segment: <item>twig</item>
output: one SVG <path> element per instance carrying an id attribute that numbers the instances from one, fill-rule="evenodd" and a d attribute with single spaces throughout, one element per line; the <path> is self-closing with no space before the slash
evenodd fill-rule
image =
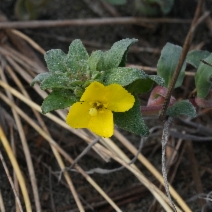
<path id="1" fill-rule="evenodd" d="M 212 132 L 211 129 L 206 127 L 199 123 L 192 122 L 192 121 L 181 118 L 176 118 L 185 124 L 190 126 L 194 128 L 196 128 L 194 129 L 198 131 L 197 132 L 203 135 L 207 135 L 212 136 Z"/>
<path id="2" fill-rule="evenodd" d="M 66 129 L 75 134 L 81 138 L 88 142 L 90 141 L 90 138 L 83 130 L 70 128 L 63 120 L 65 120 L 65 116 L 66 117 L 62 111 L 57 111 L 57 112 L 62 118 L 62 119 L 50 113 L 46 114 L 45 116 L 49 118 L 53 121 L 61 126 Z M 36 110 L 40 113 L 42 113 L 41 110 L 40 106 L 36 104 L 31 100 L 22 95 L 21 93 L 14 89 L 12 87 L 0 80 L 0 86 L 1 86 L 7 89 L 14 95 L 18 98 L 20 99 L 27 104 L 27 105 Z M 19 67 L 19 71 L 20 75 L 27 81 L 30 83 L 32 80 L 29 75 L 25 72 Z M 39 95 L 43 98 L 44 98 L 47 96 L 46 92 L 40 89 L 38 85 L 34 85 L 35 89 Z M 94 147 L 94 151 L 96 151 L 99 155 L 102 158 L 106 161 L 110 160 L 109 159 L 108 156 L 107 156 L 103 154 L 99 154 Z M 17 66 L 14 66 L 14 68 L 18 68 Z M 14 60 L 10 60 L 11 63 Z"/>
<path id="3" fill-rule="evenodd" d="M 116 156 L 112 153 L 105 149 L 103 149 L 100 145 L 99 147 L 103 152 L 107 152 L 111 157 L 122 165 L 124 166 L 136 176 L 150 191 L 154 196 L 160 203 L 164 209 L 168 212 L 172 210 L 171 209 L 167 203 L 167 197 L 156 187 L 141 173 L 140 172 L 139 170 L 135 169 L 130 165 L 129 165 L 119 157 Z M 182 211 L 179 209 L 178 207 L 178 211 Z"/>
<path id="4" fill-rule="evenodd" d="M 49 135 L 34 122 L 32 121 L 30 117 L 26 116 L 26 114 L 19 108 L 15 105 L 11 103 L 11 102 L 6 96 L 1 93 L 0 94 L 0 98 L 16 110 L 19 115 L 25 120 L 41 135 L 53 146 L 57 149 L 59 153 L 65 157 L 70 163 L 71 164 L 73 163 L 73 159 L 56 143 L 53 139 L 49 137 Z M 121 212 L 121 210 L 113 201 L 101 188 L 101 187 L 97 185 L 95 181 L 88 175 L 83 171 L 84 170 L 77 165 L 76 166 L 76 167 L 78 170 L 85 178 L 108 202 L 116 211 Z M 63 123 L 66 125 L 67 125 L 64 121 Z M 40 109 L 39 107 L 39 112 L 41 112 Z M 67 175 L 67 172 L 64 172 L 64 174 L 66 173 Z"/>
<path id="5" fill-rule="evenodd" d="M 161 143 L 162 145 L 162 172 L 164 180 L 165 189 L 168 197 L 172 206 L 174 211 L 177 212 L 175 205 L 171 197 L 169 189 L 169 184 L 167 179 L 166 164 L 166 147 L 168 139 L 169 134 L 168 132 L 171 122 L 172 124 L 173 118 L 169 117 L 167 121 L 165 122 L 164 127 Z"/>
<path id="6" fill-rule="evenodd" d="M 88 174 L 92 174 L 96 173 L 101 174 L 108 174 L 116 172 L 121 170 L 125 168 L 125 166 L 120 166 L 120 167 L 112 169 L 108 169 L 94 168 L 88 171 L 85 172 Z M 131 161 L 127 163 L 129 165 L 135 163 L 136 159 L 137 161 L 138 156 L 140 153 L 144 143 L 144 139 L 146 138 L 142 137 L 140 141 L 140 144 L 138 150 L 136 154 Z M 69 167 L 66 169 L 73 172 L 79 172 L 75 169 L 72 169 Z M 72 165 L 71 167 L 73 167 Z"/>
<path id="7" fill-rule="evenodd" d="M 140 153 L 138 156 L 138 160 L 155 176 L 160 183 L 164 185 L 164 181 L 162 176 L 161 175 L 151 163 Z M 127 138 L 122 135 L 119 131 L 115 130 L 114 135 L 127 149 L 135 155 L 137 151 L 136 149 Z M 191 212 L 191 210 L 185 202 L 181 197 L 174 189 L 170 184 L 170 192 L 174 198 L 176 200 L 183 210 L 183 211 L 190 212 Z"/>
<path id="8" fill-rule="evenodd" d="M 70 177 L 69 176 L 67 172 L 64 172 L 64 176 L 67 182 L 72 193 L 79 210 L 79 211 L 83 212 L 84 210 L 82 205 L 79 199 L 76 191 Z M 30 97 L 17 77 L 12 71 L 9 67 L 10 66 L 6 66 L 7 70 L 22 92 L 25 96 L 26 98 L 30 99 Z M 62 171 L 65 167 L 65 166 L 60 155 L 56 149 L 52 146 L 51 146 L 53 153 Z M 40 115 L 37 111 L 32 108 L 33 111 L 38 120 L 38 121 L 42 127 L 46 132 L 48 134 L 49 134 L 48 130 Z M 39 199 L 35 198 L 35 202 L 39 201 Z M 12 110 L 14 111 L 13 107 Z M 37 210 L 39 211 L 38 208 Z M 36 204 L 38 204 L 37 202 Z M 35 177 L 34 178 L 35 180 Z"/>
<path id="9" fill-rule="evenodd" d="M 203 1 L 205 0 L 199 0 L 195 13 L 190 29 L 186 37 L 182 50 L 179 60 L 179 61 L 175 70 L 174 75 L 170 84 L 168 88 L 168 91 L 164 101 L 163 108 L 159 117 L 160 120 L 164 121 L 166 113 L 167 108 L 173 91 L 178 77 L 179 75 L 184 62 L 187 54 L 189 50 L 192 40 L 194 31 L 199 23 L 198 20 L 199 17 L 202 9 Z M 203 17 L 205 15 L 204 13 Z"/>
<path id="10" fill-rule="evenodd" d="M 133 24 L 138 25 L 142 25 L 142 23 L 154 23 L 152 24 L 161 23 L 168 23 L 172 24 L 187 23 L 187 24 L 191 23 L 191 20 L 176 19 L 162 18 L 145 18 L 125 17 L 119 17 L 115 18 L 100 18 L 82 19 L 62 20 L 55 20 L 45 21 L 47 20 L 41 21 L 25 21 L 5 22 L 0 22 L 0 29 L 15 29 L 36 28 L 56 27 L 75 26 L 84 26 L 103 25 L 128 25 Z"/>
<path id="11" fill-rule="evenodd" d="M 212 136 L 208 137 L 194 136 L 196 135 L 185 134 L 172 130 L 170 130 L 169 133 L 170 135 L 176 138 L 180 138 L 186 140 L 190 140 L 199 142 L 208 141 L 212 141 Z"/>
<path id="12" fill-rule="evenodd" d="M 80 154 L 74 161 L 70 167 L 67 169 L 70 169 L 84 156 L 92 147 L 93 146 L 98 142 L 100 137 L 95 138 L 90 144 L 89 142 L 89 144 Z"/>
<path id="13" fill-rule="evenodd" d="M 0 86 L 9 89 L 12 94 L 16 96 L 23 101 L 28 105 L 32 107 L 41 113 L 41 111 L 40 106 L 39 106 L 30 100 L 25 98 L 18 92 L 14 89 L 0 80 Z M 39 127 L 34 122 L 30 121 L 29 124 L 32 125 L 34 129 L 38 130 L 41 135 L 54 146 L 57 146 L 58 151 L 71 163 L 73 163 L 72 159 L 70 159 L 70 156 L 65 153 L 53 140 L 49 138 L 43 130 Z M 71 130 L 76 134 L 87 141 L 88 141 L 88 137 L 87 137 L 83 134 L 79 133 L 79 131 L 76 131 L 72 129 L 63 121 L 50 113 L 45 116 L 62 126 L 66 129 Z M 116 207 L 112 201 L 112 200 L 107 199 L 110 198 L 103 193 L 103 192 L 93 180 L 78 166 L 76 166 L 77 170 L 79 168 L 80 173 L 87 179 L 105 199 L 114 207 Z M 173 196 L 177 199 L 178 202 L 185 211 L 190 212 L 190 210 L 188 207 L 179 195 L 175 192 L 173 188 L 170 190 L 173 192 Z M 153 171 L 154 175 L 160 176 L 159 178 L 161 183 L 163 183 L 163 179 L 162 177 L 156 169 L 152 166 Z M 25 114 L 21 113 L 20 109 L 18 108 L 14 105 L 14 107 L 17 111 L 24 119 L 29 121 L 29 117 L 25 116 Z M 148 161 L 140 154 L 139 154 L 138 158 L 140 161 L 142 156 L 142 160 L 145 160 L 145 164 L 148 163 L 147 167 L 149 165 Z M 9 104 L 9 102 L 4 95 L 0 94 L 0 97 Z M 133 154 L 137 154 L 137 151 L 134 147 Z M 100 153 L 104 155 L 104 152 Z M 116 147 L 114 147 L 113 152 L 115 148 Z M 136 169 L 137 171 L 137 168 L 133 168 Z"/>
<path id="14" fill-rule="evenodd" d="M 170 208 L 166 202 L 166 196 L 153 185 L 151 183 L 151 187 L 149 184 L 150 183 L 140 172 L 137 168 L 132 165 L 126 165 L 127 160 L 125 163 L 120 157 L 118 157 L 113 155 L 113 158 L 123 165 L 125 165 L 131 172 L 135 174 L 135 175 L 141 182 L 146 184 L 147 187 L 153 194 L 166 210 L 171 212 Z M 0 93 L 0 98 L 2 98 L 5 102 L 13 107 L 17 111 L 19 115 L 23 118 L 36 130 L 48 141 L 57 148 L 60 153 L 72 164 L 73 163 L 73 159 L 52 139 L 50 139 L 46 133 L 35 123 L 31 121 L 28 121 L 31 119 L 22 112 L 16 105 L 11 105 L 10 101 L 7 98 L 7 97 Z M 118 207 L 107 195 L 92 179 L 89 175 L 88 175 L 77 165 L 76 164 L 76 169 L 80 172 L 91 185 L 95 187 L 95 188 L 111 205 L 116 211 L 121 212 L 121 211 Z M 109 155 L 110 157 L 112 153 L 111 153 L 103 147 L 99 145 L 97 145 L 99 151 Z M 123 154 L 125 153 L 122 153 L 125 158 L 126 161 L 126 158 L 129 162 L 129 160 L 126 155 Z"/>
<path id="15" fill-rule="evenodd" d="M 125 66 L 129 67 L 138 68 L 144 71 L 147 71 L 156 73 L 157 72 L 157 68 L 153 67 L 144 66 L 140 65 L 128 64 Z M 195 76 L 195 74 L 197 73 L 193 72 L 186 71 L 185 74 L 187 76 Z"/>

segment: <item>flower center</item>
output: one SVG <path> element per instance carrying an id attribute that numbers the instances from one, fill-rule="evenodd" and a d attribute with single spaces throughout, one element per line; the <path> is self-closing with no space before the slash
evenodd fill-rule
<path id="1" fill-rule="evenodd" d="M 89 109 L 89 113 L 91 116 L 95 116 L 99 113 L 103 113 L 104 111 L 105 105 L 99 102 L 91 102 L 90 105 L 93 106 Z"/>

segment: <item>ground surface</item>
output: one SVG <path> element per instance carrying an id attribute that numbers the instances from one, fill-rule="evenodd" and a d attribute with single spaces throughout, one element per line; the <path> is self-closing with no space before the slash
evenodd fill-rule
<path id="1" fill-rule="evenodd" d="M 169 42 L 182 46 L 189 28 L 190 24 L 186 23 L 161 23 L 157 24 L 148 24 L 144 27 L 132 25 L 88 26 L 63 27 L 28 29 L 21 30 L 46 50 L 55 49 L 61 49 L 67 53 L 70 42 L 74 39 L 82 39 L 89 53 L 96 49 L 106 50 L 115 42 L 124 38 L 135 38 L 139 39 L 135 47 L 142 47 L 142 50 L 135 49 L 129 52 L 128 63 L 145 66 L 156 67 L 157 61 L 160 55 L 160 51 L 165 44 Z M 194 212 L 200 211 L 206 203 L 197 201 L 196 194 L 201 193 L 208 194 L 212 189 L 212 140 L 204 141 L 198 140 L 189 142 L 191 145 L 187 145 L 188 140 L 184 139 L 170 170 L 170 177 L 173 177 L 172 184 Z M 23 121 L 25 132 L 30 149 L 38 182 L 39 194 L 43 211 L 54 211 L 54 204 L 57 212 L 77 211 L 77 207 L 72 196 L 63 179 L 58 183 L 58 176 L 59 168 L 49 146 L 42 137 Z M 117 172 L 105 175 L 95 174 L 91 175 L 95 180 L 125 212 L 144 211 L 161 211 L 152 205 L 154 198 L 128 170 L 124 169 Z M 112 17 L 105 7 L 97 1 L 52 0 L 38 10 L 37 20 L 53 20 Z M 70 173 L 78 193 L 86 205 L 92 208 L 85 211 L 114 211 L 85 180 L 79 173 Z M 71 134 L 45 118 L 50 132 L 55 140 L 75 159 L 86 146 L 85 142 L 75 135 Z M 145 142 L 142 152 L 157 169 L 161 171 L 161 148 L 160 141 L 162 130 L 158 128 Z M 176 0 L 173 8 L 166 18 L 179 18 L 183 20 L 192 20 L 197 2 L 192 0 Z M 211 32 L 209 22 L 204 22 L 197 28 L 191 48 L 212 51 Z M 121 166 L 115 162 L 106 163 L 92 150 L 78 162 L 83 169 L 88 170 L 98 167 L 105 169 L 111 169 Z M 14 211 L 14 196 L 2 166 L 0 164 L 0 188 L 7 211 Z M 29 191 L 31 191 L 26 164 L 18 133 L 14 131 L 17 154 L 17 158 L 27 181 Z M 180 120 L 176 120 L 172 127 L 180 132 L 185 131 L 189 134 L 205 137 L 210 136 L 195 127 L 191 127 Z M 175 91 L 175 97 L 185 99 L 194 87 L 194 77 L 187 76 L 182 87 Z M 11 20 L 18 20 L 13 10 L 15 1 L 9 0 L 0 0 L 0 10 Z M 127 6 L 118 6 L 114 7 L 119 16 L 140 16 L 134 7 L 133 1 L 128 1 Z M 192 121 L 210 130 L 212 126 L 211 122 L 212 112 L 210 110 Z M 125 136 L 138 148 L 140 139 L 138 136 L 122 131 Z M 148 127 L 163 126 L 157 118 L 145 117 Z M 160 186 L 153 176 L 140 163 L 136 162 L 141 171 L 153 182 Z M 43 101 L 23 80 L 24 86 L 28 89 L 33 100 L 39 104 Z M 171 137 L 169 145 L 177 145 L 180 139 Z M 11 168 L 2 144 L 0 147 L 7 164 Z M 205 9 L 212 9 L 211 1 L 206 1 Z M 142 104 L 145 104 L 149 94 L 141 96 Z M 195 176 L 200 176 L 200 190 L 196 187 L 197 183 Z M 129 157 L 133 157 L 124 147 L 117 143 Z M 1 103 L 3 107 L 11 114 L 10 110 L 6 104 Z M 95 13 L 94 9 L 95 5 L 99 7 Z M 191 67 L 187 67 L 189 71 L 194 71 Z M 193 173 L 196 166 L 197 174 Z M 11 136 L 7 130 L 8 139 Z M 33 200 L 32 191 L 30 194 Z M 21 102 L 16 103 L 21 106 Z M 42 61 L 43 57 L 39 56 Z"/>

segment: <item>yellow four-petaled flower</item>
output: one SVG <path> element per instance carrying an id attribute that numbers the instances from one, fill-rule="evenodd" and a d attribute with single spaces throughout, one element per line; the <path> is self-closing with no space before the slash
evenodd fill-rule
<path id="1" fill-rule="evenodd" d="M 128 91 L 118 84 L 111 84 L 107 86 L 95 81 L 88 86 L 82 96 L 79 102 L 74 103 L 70 109 L 66 119 L 67 124 L 74 128 L 88 128 L 99 136 L 108 137 L 112 136 L 114 128 L 113 115 L 112 111 L 115 112 L 124 112 L 128 110 L 133 107 L 135 101 L 134 96 L 129 93 Z"/>

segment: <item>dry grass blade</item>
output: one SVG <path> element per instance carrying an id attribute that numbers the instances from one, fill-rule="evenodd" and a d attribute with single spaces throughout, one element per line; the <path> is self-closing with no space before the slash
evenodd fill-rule
<path id="1" fill-rule="evenodd" d="M 33 67 L 34 63 L 33 63 L 27 58 L 23 56 L 22 56 L 15 51 L 10 48 L 7 51 L 7 47 L 6 49 L 2 49 L 0 46 L 0 52 L 3 53 L 7 60 L 20 75 L 30 84 L 32 81 L 33 77 L 25 71 L 28 70 L 31 66 Z M 90 139 L 90 138 L 87 134 L 87 133 L 82 130 L 76 130 L 69 127 L 64 123 L 62 124 L 65 125 L 66 125 L 66 129 L 67 129 L 80 137 L 86 141 L 89 141 Z M 33 88 L 42 98 L 45 98 L 47 95 L 47 93 L 39 88 L 40 87 L 36 84 Z M 57 112 L 61 118 L 62 117 L 65 121 L 65 117 L 66 117 L 63 112 L 59 110 Z M 110 160 L 104 155 L 100 155 L 99 153 L 99 156 L 103 158 L 107 163 Z M 20 64 L 27 68 L 25 70 L 22 68 L 16 62 L 16 61 L 22 63 Z M 38 72 L 39 73 L 43 72 L 42 68 L 41 70 L 40 68 Z M 27 98 L 23 98 L 27 101 L 29 99 Z M 96 151 L 95 146 L 93 148 L 95 152 Z M 32 72 L 31 74 L 34 76 L 35 76 Z M 57 117 L 56 119 L 59 121 L 59 120 Z M 24 62 L 22 61 L 24 58 Z M 33 68 L 35 69 L 38 67 Z M 33 102 L 32 103 L 34 106 Z M 50 115 L 52 118 L 51 114 Z"/>
<path id="2" fill-rule="evenodd" d="M 78 197 L 77 193 L 71 180 L 67 172 L 64 172 L 64 176 L 67 182 L 75 200 L 79 209 L 79 211 L 83 212 L 84 210 L 82 205 Z M 25 96 L 26 98 L 30 99 L 29 95 L 28 94 L 15 74 L 9 66 L 6 66 L 6 68 L 9 73 L 20 89 Z M 60 155 L 56 149 L 52 146 L 51 146 L 53 153 L 62 171 L 63 170 L 65 169 L 65 167 L 64 163 Z M 38 120 L 42 127 L 46 132 L 49 136 L 50 136 L 46 126 L 45 125 L 41 118 L 39 113 L 35 110 L 32 108 L 33 111 Z M 32 175 L 34 180 L 36 180 L 35 174 L 30 172 L 28 173 L 31 173 L 30 176 Z M 41 207 L 39 207 L 38 206 L 40 206 L 40 201 L 39 204 L 37 207 L 37 212 L 38 211 L 41 211 Z M 39 197 L 35 197 L 35 201 L 39 201 Z M 17 116 L 15 111 L 12 109 L 14 114 Z M 22 128 L 19 132 L 23 132 Z M 5 78 L 3 75 L 2 79 Z M 18 122 L 17 125 L 19 126 Z M 8 93 L 10 94 L 9 96 L 12 94 Z M 33 168 L 33 163 L 32 166 Z M 11 97 L 10 99 L 12 99 Z M 37 194 L 38 196 L 38 193 Z"/>
<path id="3" fill-rule="evenodd" d="M 170 210 L 166 208 L 168 207 L 169 208 L 167 205 L 167 200 L 166 196 L 161 194 L 162 192 L 149 181 L 137 167 L 133 164 L 129 165 L 130 160 L 123 152 L 111 139 L 101 138 L 100 140 L 107 148 L 109 150 L 108 153 L 111 157 L 127 168 L 144 184 L 150 191 L 160 203 L 168 212 Z M 98 147 L 101 148 L 101 146 Z M 102 151 L 103 152 L 107 150 Z M 160 193 L 160 195 L 157 194 Z M 180 209 L 177 210 L 180 211 Z M 162 195 L 162 199 L 161 197 Z"/>
<path id="4" fill-rule="evenodd" d="M 118 149 L 114 143 L 109 140 L 111 139 L 100 139 L 103 140 L 107 147 L 113 152 L 115 152 L 116 156 L 118 153 L 119 157 L 121 154 L 121 156 L 125 161 L 129 162 L 130 160 Z M 5 83 L 4 86 L 5 87 L 9 88 L 11 92 L 14 94 L 16 94 L 20 99 L 20 96 L 22 100 L 25 100 L 25 103 L 29 103 L 29 100 L 20 95 L 20 92 L 18 95 L 18 92 L 11 88 L 10 89 L 8 85 L 5 86 Z M 165 202 L 160 198 L 160 195 L 154 194 L 157 199 L 159 198 L 160 199 L 159 202 L 161 203 Z M 36 109 L 38 109 L 41 113 L 40 108 L 40 107 L 36 105 Z M 35 106 L 35 105 L 32 101 L 30 104 Z M 139 174 L 139 171 L 138 170 L 135 166 L 134 169 L 136 169 Z M 3 85 L 1 81 L 0 83 L 2 85 Z M 65 124 L 67 126 L 64 122 L 63 126 Z M 46 115 L 48 116 L 51 114 Z M 133 164 L 132 166 L 134 166 Z"/>
<path id="5" fill-rule="evenodd" d="M 17 205 L 18 205 L 20 211 L 23 212 L 23 208 L 22 208 L 20 200 L 14 185 L 12 181 L 12 179 L 9 173 L 9 171 L 5 162 L 2 154 L 0 150 L 0 158 L 1 160 L 6 173 L 9 181 L 14 193 Z M 0 193 L 0 198 L 1 212 L 4 211 L 5 211 L 5 209 L 3 201 L 1 191 Z"/>
<path id="6" fill-rule="evenodd" d="M 67 171 L 63 171 L 64 176 L 70 189 L 72 193 L 76 203 L 80 212 L 84 212 L 85 211 L 81 202 L 78 196 L 72 181 Z M 59 153 L 55 147 L 50 143 L 53 153 L 61 169 L 61 170 L 65 170 L 65 165 Z M 49 135 L 49 139 L 53 139 L 50 137 Z"/>
<path id="7" fill-rule="evenodd" d="M 164 181 L 162 176 L 150 162 L 140 153 L 138 156 L 138 160 L 151 172 L 162 185 L 164 185 Z M 129 151 L 134 155 L 136 155 L 137 151 L 135 147 L 131 144 L 129 140 L 124 137 L 121 133 L 116 130 L 114 134 L 114 135 Z M 170 184 L 170 192 L 173 197 L 178 203 L 184 211 L 189 212 L 191 212 L 191 210 L 185 202 L 174 189 Z"/>
<path id="8" fill-rule="evenodd" d="M 27 42 L 35 49 L 42 54 L 46 53 L 44 52 L 46 51 L 42 48 L 35 42 L 30 38 L 24 34 L 17 30 L 11 30 L 11 32 L 17 35 L 23 39 Z"/>
<path id="9" fill-rule="evenodd" d="M 0 192 L 0 211 L 2 212 L 6 212 L 3 199 L 2 196 L 1 189 Z"/>
<path id="10" fill-rule="evenodd" d="M 167 211 L 172 211 L 172 210 L 169 206 L 169 202 L 167 197 L 155 186 L 140 172 L 141 171 L 137 169 L 134 164 L 129 165 L 129 164 L 122 159 L 111 152 L 107 150 L 101 146 L 99 144 L 98 149 L 99 147 L 101 151 L 106 153 L 110 155 L 111 157 L 112 158 L 118 162 L 132 172 L 150 191 L 160 203 L 164 208 Z M 177 211 L 181 211 L 178 207 L 177 210 Z"/>
<path id="11" fill-rule="evenodd" d="M 1 81 L 0 80 L 0 85 L 7 89 L 9 89 L 11 93 L 17 97 L 21 100 L 23 101 L 31 107 L 32 107 L 41 113 L 41 111 L 40 107 L 30 100 L 26 98 L 14 89 L 9 86 L 3 82 Z M 109 139 L 102 139 L 104 138 L 100 139 L 106 147 L 116 155 L 119 155 L 125 162 L 129 162 L 130 161 L 122 151 Z M 71 128 L 66 124 L 66 123 L 51 114 L 47 114 L 45 115 L 58 123 L 67 129 Z M 139 171 L 135 166 L 134 168 L 139 172 Z M 160 199 L 160 203 L 164 201 Z M 97 146 L 99 145 L 94 145 Z M 157 193 L 156 196 L 157 198 Z M 133 164 L 132 166 L 134 166 Z M 81 136 L 82 138 L 82 135 Z"/>
<path id="12" fill-rule="evenodd" d="M 10 126 L 10 139 L 12 150 L 16 158 L 16 148 L 14 136 L 14 131 L 12 126 Z M 13 169 L 13 176 L 14 186 L 17 192 L 18 196 L 20 195 L 18 181 L 15 171 Z M 20 212 L 19 210 L 19 206 L 17 202 L 16 203 L 16 212 Z"/>
<path id="13" fill-rule="evenodd" d="M 30 125 L 41 135 L 52 145 L 70 162 L 71 165 L 74 161 L 52 138 L 49 137 L 47 133 L 46 133 L 32 120 L 19 108 L 8 99 L 7 97 L 0 93 L 0 98 L 9 105 L 16 110 L 19 115 L 26 121 L 27 121 L 29 125 Z M 121 212 L 120 208 L 116 205 L 100 187 L 101 186 L 98 186 L 94 180 L 88 175 L 78 166 L 76 166 L 76 168 L 83 176 L 108 202 L 116 211 Z"/>
<path id="14" fill-rule="evenodd" d="M 34 198 L 37 212 L 41 212 L 41 207 L 40 200 L 38 192 L 37 182 L 34 169 L 33 163 L 31 157 L 30 151 L 28 146 L 27 139 L 26 139 L 24 131 L 20 118 L 16 112 L 12 108 L 12 112 L 18 129 L 18 131 L 22 144 L 26 160 L 29 173 L 29 175 L 32 187 Z M 6 84 L 7 82 L 7 81 L 2 69 L 0 67 L 0 75 L 2 79 Z M 6 91 L 7 95 L 10 100 L 14 103 L 14 101 L 13 97 L 10 92 L 9 93 L 7 89 Z"/>
<path id="15" fill-rule="evenodd" d="M 80 211 L 84 211 L 83 207 L 79 199 L 76 191 L 73 184 L 71 179 L 68 173 L 64 173 L 65 178 L 67 182 L 75 200 Z M 30 99 L 29 95 L 28 94 L 15 74 L 9 66 L 6 66 L 7 71 L 11 74 L 10 75 L 16 83 L 22 92 L 25 96 L 26 98 Z M 62 171 L 63 170 L 65 169 L 65 167 L 64 163 L 60 155 L 56 149 L 52 146 L 51 146 L 53 153 Z M 33 111 L 43 129 L 44 129 L 49 136 L 51 136 L 50 135 L 47 128 L 40 115 L 37 111 L 32 108 Z"/>
<path id="16" fill-rule="evenodd" d="M 16 173 L 23 196 L 27 212 L 32 212 L 31 201 L 30 203 L 29 195 L 26 188 L 26 184 L 24 178 L 22 174 L 19 166 L 15 157 L 13 153 L 10 145 L 1 127 L 0 128 L 0 138 L 7 154 Z"/>
<path id="17" fill-rule="evenodd" d="M 70 128 L 66 123 L 59 118 L 50 113 L 49 113 L 44 116 L 46 116 L 56 123 L 75 134 L 87 142 L 91 140 L 90 136 L 85 132 L 82 130 L 78 130 Z M 41 112 L 41 111 L 40 107 L 28 98 L 24 97 L 21 93 L 11 87 L 7 84 L 0 80 L 0 84 L 5 88 L 10 90 L 11 93 L 24 102 L 32 108 L 33 108 L 39 112 L 40 114 Z M 30 79 L 32 80 L 31 76 L 26 73 L 19 67 L 15 64 L 13 60 L 9 59 L 10 61 L 14 66 L 14 68 L 18 69 L 19 73 L 28 81 L 31 82 Z M 47 96 L 46 92 L 45 92 L 41 90 L 40 89 L 38 85 L 35 85 L 34 88 L 38 93 L 41 97 L 45 98 Z M 61 111 L 57 111 L 57 112 L 65 121 L 65 116 L 63 112 Z M 109 161 L 109 158 L 104 155 L 100 155 L 105 161 Z M 94 145 L 93 149 L 96 151 Z"/>
<path id="18" fill-rule="evenodd" d="M 83 207 L 79 199 L 75 189 L 71 180 L 68 174 L 69 173 L 64 172 L 64 175 L 67 182 L 75 200 L 77 204 L 80 211 L 84 211 Z M 24 95 L 29 99 L 31 98 L 29 96 L 22 85 L 18 79 L 9 67 L 7 65 L 7 69 L 14 80 L 21 90 Z M 63 169 L 64 171 L 65 166 L 63 162 L 61 157 L 56 149 L 52 146 L 51 146 L 53 153 L 62 171 Z M 37 112 L 38 111 L 33 111 L 38 119 L 44 130 L 47 131 L 47 129 L 44 123 L 41 123 L 42 122 L 40 116 Z M 48 131 L 47 133 L 49 134 Z"/>
<path id="19" fill-rule="evenodd" d="M 18 51 L 17 51 L 10 47 L 6 45 L 2 47 L 0 45 L 0 53 L 6 58 L 8 62 L 11 62 L 12 64 L 11 65 L 13 66 L 13 63 L 11 61 L 11 60 L 14 61 L 13 60 L 20 64 L 23 68 L 22 69 L 23 73 L 24 71 L 27 75 L 27 70 L 33 77 L 36 76 L 36 73 L 40 73 L 44 72 L 45 69 L 38 64 L 36 62 L 22 54 Z"/>

